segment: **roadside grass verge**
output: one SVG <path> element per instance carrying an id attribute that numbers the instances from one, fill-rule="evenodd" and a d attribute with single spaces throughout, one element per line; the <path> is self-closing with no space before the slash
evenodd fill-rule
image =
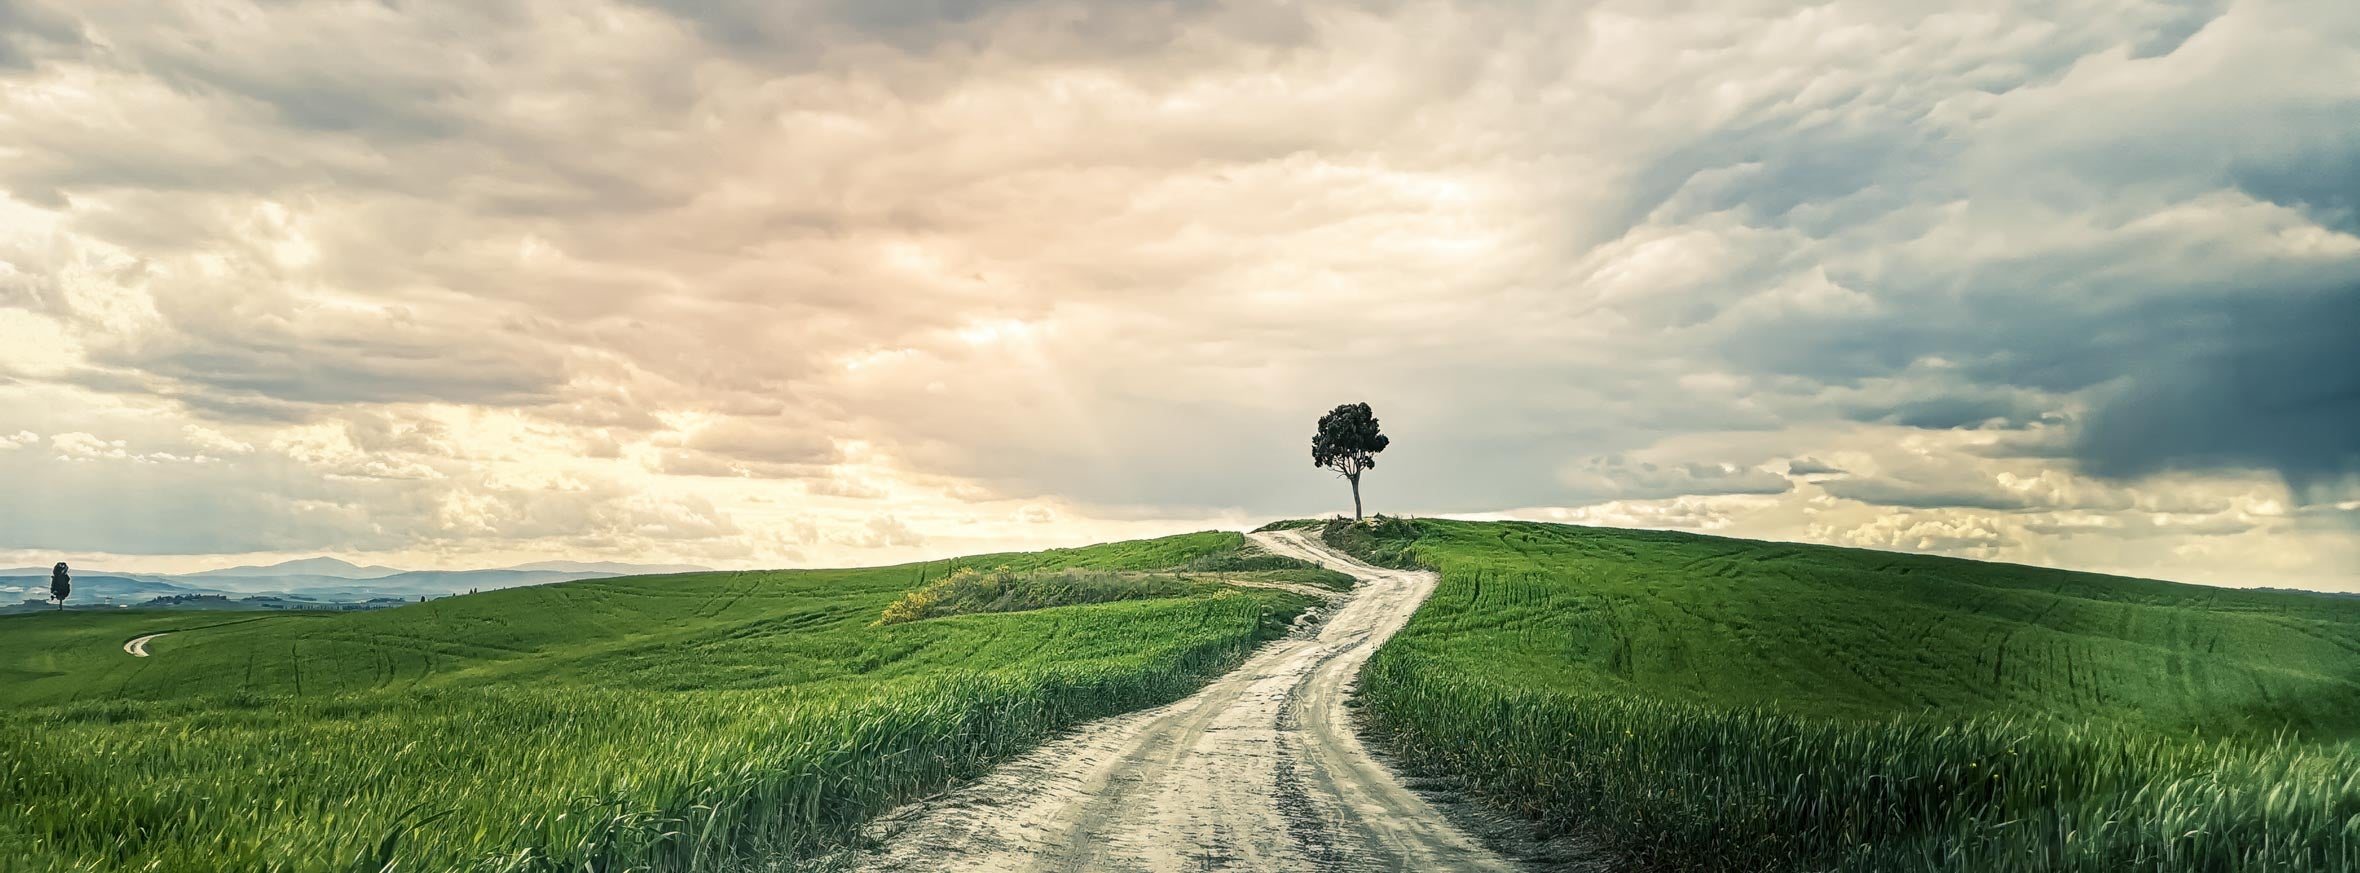
<path id="1" fill-rule="evenodd" d="M 2360 869 L 2360 756 L 2351 749 L 2280 740 L 2166 738 L 2126 728 L 1991 716 L 1963 720 L 1911 717 L 1866 724 L 1788 716 L 1760 709 L 1721 709 L 1619 696 L 1522 688 L 1409 656 L 1378 656 L 1361 679 L 1376 726 L 1407 762 L 1459 777 L 1468 788 L 1560 831 L 1578 833 L 1614 847 L 1638 867 L 1651 870 L 2064 871 L 2346 871 Z"/>
<path id="2" fill-rule="evenodd" d="M 1644 870 L 2037 871 L 2346 871 L 2360 868 L 2360 603 L 2299 593 L 2235 591 L 1978 562 L 1674 534 L 1532 524 L 1420 521 L 1334 531 L 1330 541 L 1367 556 L 1440 568 L 1438 592 L 1364 670 L 1360 694 L 1373 730 L 1417 767 L 1457 776 L 1471 792 L 1559 831 L 1594 838 Z"/>

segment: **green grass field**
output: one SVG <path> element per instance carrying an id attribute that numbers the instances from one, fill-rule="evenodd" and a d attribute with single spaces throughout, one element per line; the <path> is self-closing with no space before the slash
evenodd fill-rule
<path id="1" fill-rule="evenodd" d="M 64 612 L 0 617 L 0 870 L 756 870 L 839 846 L 875 813 L 970 777 L 1070 724 L 1179 698 L 1283 630 L 1310 597 L 1217 584 L 1225 578 L 1349 588 L 1350 578 L 1255 554 L 1234 534 L 1211 534 L 889 568 L 641 577 L 507 590 L 367 613 Z M 2360 870 L 2360 599 L 2239 591 L 1933 557 L 1533 523 L 1394 522 L 1325 528 L 1330 541 L 1378 562 L 1438 567 L 1443 585 L 1362 676 L 1365 711 L 1403 759 L 1458 776 L 1470 790 L 1659 870 Z M 964 610 L 1104 599 L 1112 602 L 881 623 L 887 605 L 964 567 L 1011 571 Z M 139 659 L 121 651 L 129 637 L 168 631 Z"/>
<path id="2" fill-rule="evenodd" d="M 1283 630 L 1311 599 L 1282 591 L 1188 584 L 1185 595 L 877 626 L 882 609 L 928 574 L 937 578 L 952 568 L 940 562 L 921 568 L 699 574 L 595 581 L 499 591 L 375 612 L 324 615 L 76 612 L 0 617 L 0 856 L 9 870 L 520 870 L 727 869 L 824 850 L 881 810 L 973 775 L 1069 724 L 1179 698 Z M 962 559 L 961 566 L 1132 571 L 1236 561 L 1238 534 L 1208 533 L 1080 549 Z M 137 659 L 121 651 L 129 637 L 170 630 Z"/>
<path id="3" fill-rule="evenodd" d="M 1436 594 L 1364 673 L 1363 694 L 1374 723 L 1416 759 L 1464 778 L 1469 788 L 1562 830 L 1582 832 L 1653 868 L 1711 870 L 2360 870 L 2360 599 L 2282 592 L 2241 591 L 1923 556 L 1549 524 L 1393 521 L 1372 527 L 1330 526 L 1329 540 L 1373 559 L 1435 566 L 1444 578 Z"/>

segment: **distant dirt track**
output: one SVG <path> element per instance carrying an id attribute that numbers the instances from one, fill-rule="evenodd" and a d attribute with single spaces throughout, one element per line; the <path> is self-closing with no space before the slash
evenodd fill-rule
<path id="1" fill-rule="evenodd" d="M 1509 871 L 1517 867 L 1465 835 L 1370 756 L 1351 726 L 1345 707 L 1348 688 L 1371 653 L 1402 627 L 1437 584 L 1432 573 L 1378 569 L 1343 556 L 1292 531 L 1252 535 L 1266 549 L 1345 571 L 1361 581 L 1355 592 L 1330 604 L 1335 613 L 1315 629 L 1266 646 L 1238 669 L 1176 704 L 1093 722 L 948 795 L 897 810 L 871 829 L 881 847 L 854 860 L 858 869 L 886 871 Z"/>
<path id="2" fill-rule="evenodd" d="M 148 657 L 149 653 L 146 648 L 149 642 L 157 638 L 165 635 L 170 632 L 162 632 L 142 636 L 131 639 L 124 644 L 124 651 L 136 657 Z"/>

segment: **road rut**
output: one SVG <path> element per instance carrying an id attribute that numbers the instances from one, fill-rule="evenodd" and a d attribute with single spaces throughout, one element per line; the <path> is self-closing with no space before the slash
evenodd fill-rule
<path id="1" fill-rule="evenodd" d="M 1238 669 L 1175 704 L 1089 723 L 955 792 L 893 812 L 870 829 L 878 848 L 854 859 L 857 869 L 883 871 L 1027 871 L 1509 871 L 1517 868 L 1460 831 L 1374 759 L 1354 732 L 1345 706 L 1350 686 L 1370 654 L 1404 625 L 1437 584 L 1433 574 L 1370 567 L 1291 531 L 1252 535 L 1266 549 L 1350 573 L 1360 581 L 1354 593 L 1328 604 L 1333 613 L 1313 630 L 1267 645 Z"/>

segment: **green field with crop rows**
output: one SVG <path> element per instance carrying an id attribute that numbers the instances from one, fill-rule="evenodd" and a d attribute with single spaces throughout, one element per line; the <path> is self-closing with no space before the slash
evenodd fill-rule
<path id="1" fill-rule="evenodd" d="M 969 776 L 1075 722 L 1180 698 L 1283 631 L 1311 598 L 1283 591 L 1213 585 L 1200 573 L 1135 600 L 879 625 L 883 607 L 950 564 L 861 570 L 715 573 L 593 581 L 489 592 L 376 612 L 309 615 L 71 612 L 0 617 L 0 855 L 9 870 L 511 870 L 736 869 L 836 846 L 871 815 Z M 1018 571 L 1200 569 L 1240 564 L 1238 534 L 1208 533 L 1079 549 L 962 559 L 958 564 Z M 129 637 L 169 630 L 139 659 L 121 650 Z"/>
<path id="2" fill-rule="evenodd" d="M 1438 567 L 1440 589 L 1363 673 L 1363 698 L 1379 730 L 1418 760 L 1555 829 L 1581 833 L 1653 868 L 1680 870 L 2358 870 L 2360 859 L 2360 599 L 2289 592 L 2242 591 L 1922 556 L 1687 535 L 1540 524 L 1389 520 L 1369 527 L 1329 526 L 1329 541 L 1379 561 Z"/>

